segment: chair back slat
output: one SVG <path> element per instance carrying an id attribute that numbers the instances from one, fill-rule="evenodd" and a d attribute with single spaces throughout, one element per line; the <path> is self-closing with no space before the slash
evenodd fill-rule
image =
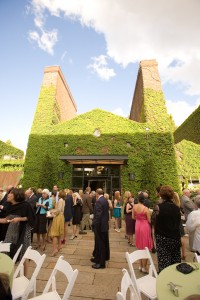
<path id="1" fill-rule="evenodd" d="M 123 272 L 123 276 L 121 282 L 121 291 L 117 292 L 116 296 L 117 300 L 126 300 L 127 298 L 127 294 L 129 294 L 129 295 L 128 299 L 133 300 L 141 300 L 139 294 L 138 296 L 137 290 L 136 290 L 126 269 L 123 269 L 122 272 Z"/>
<path id="2" fill-rule="evenodd" d="M 68 284 L 63 295 L 62 300 L 67 300 L 69 297 L 73 288 L 75 282 L 78 274 L 78 270 L 77 269 L 73 270 L 71 266 L 68 262 L 63 259 L 65 257 L 61 256 L 58 259 L 56 264 L 45 287 L 43 293 L 48 295 L 50 289 L 51 287 L 52 291 L 55 291 L 56 287 L 56 275 L 58 271 L 62 272 L 66 277 L 68 282 Z"/>

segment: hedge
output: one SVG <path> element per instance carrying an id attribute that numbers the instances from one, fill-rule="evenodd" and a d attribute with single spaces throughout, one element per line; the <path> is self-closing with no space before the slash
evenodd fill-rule
<path id="1" fill-rule="evenodd" d="M 23 160 L 24 153 L 23 151 L 13 146 L 3 142 L 4 141 L 0 141 L 0 171 L 6 171 L 23 170 L 24 164 L 24 158 Z M 4 156 L 10 156 L 10 159 L 4 159 Z"/>

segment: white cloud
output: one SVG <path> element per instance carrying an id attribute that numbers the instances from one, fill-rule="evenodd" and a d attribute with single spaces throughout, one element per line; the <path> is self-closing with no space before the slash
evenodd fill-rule
<path id="1" fill-rule="evenodd" d="M 54 47 L 58 40 L 58 32 L 56 29 L 48 30 L 45 29 L 45 23 L 46 19 L 45 10 L 45 2 L 44 4 L 39 0 L 40 1 L 34 0 L 36 1 L 32 1 L 32 6 L 28 6 L 27 9 L 27 13 L 33 12 L 34 16 L 34 23 L 36 28 L 37 29 L 33 31 L 29 31 L 28 36 L 29 36 L 29 40 L 35 41 L 37 44 L 39 48 L 52 55 L 54 54 Z"/>
<path id="2" fill-rule="evenodd" d="M 92 59 L 93 63 L 88 65 L 87 67 L 89 70 L 90 68 L 92 72 L 97 74 L 101 79 L 105 80 L 109 81 L 108 80 L 116 75 L 113 69 L 110 68 L 106 65 L 108 65 L 107 61 L 107 57 L 105 55 L 101 55 L 97 57 L 92 57 Z"/>
<path id="3" fill-rule="evenodd" d="M 200 1 L 196 0 L 178 0 L 174 1 L 160 0 L 123 0 L 83 0 L 64 1 L 62 0 L 32 0 L 32 9 L 35 16 L 35 24 L 37 28 L 44 28 L 45 21 L 47 12 L 54 16 L 72 18 L 78 21 L 84 26 L 92 27 L 95 31 L 104 35 L 106 43 L 107 55 L 116 62 L 124 66 L 124 67 L 131 62 L 137 62 L 144 59 L 156 58 L 159 64 L 161 76 L 165 81 L 179 82 L 183 84 L 188 94 L 193 95 L 200 95 L 200 88 L 198 75 L 200 70 L 200 38 L 200 20 L 199 16 L 200 6 Z M 182 62 L 172 67 L 169 66 L 175 60 Z"/>
<path id="4" fill-rule="evenodd" d="M 37 31 L 33 31 L 29 32 L 29 38 L 37 43 L 39 47 L 40 48 L 50 54 L 53 55 L 54 51 L 53 52 L 53 48 L 57 41 L 57 32 L 55 29 L 50 32 L 47 32 L 43 30 L 41 30 L 41 34 L 40 35 Z"/>
<path id="5" fill-rule="evenodd" d="M 180 101 L 174 102 L 170 100 L 167 100 L 166 103 L 167 109 L 169 114 L 171 114 L 177 126 L 181 125 L 189 116 L 200 104 L 200 99 L 198 99 L 195 105 L 191 105 L 184 101 Z"/>

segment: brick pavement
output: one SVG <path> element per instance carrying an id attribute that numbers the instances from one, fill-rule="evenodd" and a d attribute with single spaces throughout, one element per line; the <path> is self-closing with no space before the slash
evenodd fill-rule
<path id="1" fill-rule="evenodd" d="M 63 246 L 63 248 L 56 257 L 51 257 L 49 256 L 52 250 L 52 244 L 47 244 L 45 252 L 47 256 L 38 277 L 37 286 L 37 295 L 41 294 L 52 270 L 60 254 L 63 255 L 66 260 L 71 264 L 73 268 L 78 268 L 79 273 L 70 297 L 71 300 L 89 300 L 116 299 L 115 295 L 119 289 L 122 276 L 122 268 L 128 268 L 125 258 L 125 252 L 128 251 L 133 252 L 136 248 L 129 246 L 125 238 L 124 229 L 123 227 L 120 233 L 115 232 L 112 225 L 110 232 L 110 247 L 111 257 L 107 265 L 106 269 L 102 269 L 96 270 L 91 267 L 92 263 L 90 261 L 92 251 L 94 246 L 93 233 L 88 230 L 86 235 L 80 235 L 73 240 L 68 240 L 67 244 Z M 60 274 L 57 279 L 57 286 L 59 293 L 62 293 L 65 285 L 65 278 Z M 188 237 L 184 237 L 187 245 L 186 260 L 191 261 L 194 256 L 188 249 Z M 156 254 L 152 254 L 154 262 L 157 268 Z M 143 276 L 138 270 L 137 264 L 135 268 L 138 275 Z M 71 227 L 69 227 L 69 232 L 68 239 L 71 232 Z"/>

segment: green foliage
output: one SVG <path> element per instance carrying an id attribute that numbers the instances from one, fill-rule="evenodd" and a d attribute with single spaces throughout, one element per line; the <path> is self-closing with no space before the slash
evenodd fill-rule
<path id="1" fill-rule="evenodd" d="M 1 141 L 0 142 L 0 159 L 3 159 L 5 155 L 6 156 L 11 156 L 11 158 L 15 158 L 22 159 L 24 155 L 24 152 L 21 150 L 17 148 L 16 148 L 10 144 L 9 143 L 5 143 Z"/>
<path id="2" fill-rule="evenodd" d="M 29 139 L 24 171 L 23 187 L 38 186 L 46 187 L 42 181 L 41 173 L 41 169 L 44 169 L 44 161 L 47 161 L 46 157 L 49 156 L 48 161 L 52 163 L 52 168 L 46 166 L 45 176 L 53 176 L 49 180 L 50 188 L 57 183 L 60 188 L 70 187 L 71 174 L 72 166 L 58 159 L 62 155 L 128 155 L 128 164 L 121 167 L 122 191 L 129 190 L 134 193 L 141 189 L 148 188 L 151 193 L 151 197 L 154 197 L 156 187 L 162 183 L 171 185 L 177 190 L 179 189 L 172 131 L 172 122 L 170 118 L 167 114 L 164 105 L 163 94 L 148 89 L 144 91 L 144 95 L 145 103 L 149 101 L 149 107 L 147 103 L 144 110 L 145 118 L 149 121 L 145 123 L 138 123 L 102 110 L 96 109 L 76 117 L 71 120 L 61 123 L 51 122 L 55 118 L 59 119 L 58 112 L 55 113 L 55 89 L 53 86 L 49 88 L 42 87 L 33 125 Z M 135 173 L 135 181 L 129 181 L 129 173 Z M 100 130 L 100 137 L 93 136 L 96 129 Z M 64 178 L 59 180 L 58 176 L 59 172 L 64 172 Z M 150 111 L 155 110 L 155 115 Z M 160 112 L 158 107 L 160 102 Z M 150 130 L 146 131 L 147 126 Z M 69 147 L 65 147 L 66 143 Z"/>
<path id="3" fill-rule="evenodd" d="M 171 131 L 174 129 L 174 122 L 171 116 L 167 114 L 167 109 L 165 103 L 164 96 L 162 91 L 157 91 L 150 89 L 144 89 L 143 92 L 144 99 L 143 110 L 142 115 L 143 113 L 142 122 L 148 122 L 153 124 L 157 126 L 158 130 Z"/>
<path id="4" fill-rule="evenodd" d="M 12 171 L 23 170 L 24 166 L 24 160 L 0 160 L 0 171 Z"/>
<path id="5" fill-rule="evenodd" d="M 200 145 L 198 145 L 192 142 L 186 140 L 182 140 L 181 142 L 175 145 L 176 153 L 178 164 L 178 174 L 184 177 L 185 181 L 186 185 L 191 176 L 194 179 L 199 179 L 200 173 Z"/>
<path id="6" fill-rule="evenodd" d="M 176 130 L 174 133 L 174 137 L 176 145 L 175 145 L 178 164 L 178 172 L 182 177 L 186 187 L 191 177 L 194 180 L 199 180 L 200 174 L 200 133 L 199 135 L 200 129 L 200 105 Z"/>
<path id="7" fill-rule="evenodd" d="M 24 155 L 23 151 L 12 146 L 10 142 L 5 143 L 1 141 L 0 142 L 0 171 L 8 171 L 23 170 L 24 161 L 23 157 Z M 7 159 L 5 159 L 5 156 L 7 156 Z"/>
<path id="8" fill-rule="evenodd" d="M 31 131 L 32 133 L 34 132 L 37 134 L 41 133 L 44 134 L 48 132 L 46 128 L 48 126 L 53 124 L 57 124 L 59 120 L 58 119 L 58 113 L 56 113 L 58 109 L 58 105 L 56 102 L 56 96 L 55 98 L 56 93 L 56 89 L 54 85 L 50 86 L 51 87 L 42 86 L 36 111 L 33 124 Z M 38 133 L 38 129 L 40 130 Z"/>
<path id="9" fill-rule="evenodd" d="M 183 140 L 188 140 L 197 144 L 200 144 L 200 105 L 182 124 L 178 127 L 174 133 L 175 143 L 178 143 Z"/>
<path id="10" fill-rule="evenodd" d="M 8 140 L 5 142 L 7 145 L 11 145 L 12 147 L 12 144 L 10 140 Z"/>
<path id="11" fill-rule="evenodd" d="M 41 186 L 47 188 L 51 190 L 53 185 L 52 175 L 53 173 L 53 167 L 50 156 L 47 154 L 46 154 L 41 164 L 41 169 L 39 174 L 39 178 L 38 185 L 36 186 Z"/>

